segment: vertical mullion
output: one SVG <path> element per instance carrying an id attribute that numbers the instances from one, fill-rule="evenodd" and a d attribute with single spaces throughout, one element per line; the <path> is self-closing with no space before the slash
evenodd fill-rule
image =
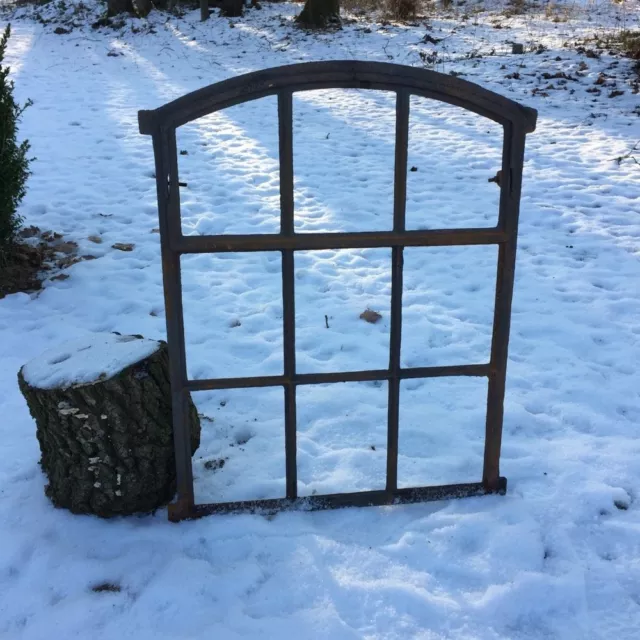
<path id="1" fill-rule="evenodd" d="M 515 272 L 519 208 L 525 141 L 525 131 L 510 124 L 505 126 L 503 154 L 499 224 L 500 228 L 508 233 L 508 239 L 499 245 L 490 367 L 487 401 L 487 409 L 483 477 L 483 483 L 486 490 L 495 491 L 502 489 L 501 485 L 499 464 L 502 436 L 507 363 L 512 300 Z"/>
<path id="2" fill-rule="evenodd" d="M 403 246 L 395 244 L 392 248 L 391 300 L 391 309 L 389 381 L 387 457 L 387 470 L 386 489 L 390 492 L 397 490 L 397 470 L 399 427 L 400 363 L 401 341 L 403 270 Z M 397 92 L 396 109 L 396 133 L 395 150 L 393 231 L 398 232 L 405 231 L 406 193 L 409 111 L 410 93 L 404 89 Z"/>
<path id="3" fill-rule="evenodd" d="M 396 109 L 396 130 L 395 153 L 394 182 L 394 208 L 393 231 L 405 231 L 406 197 L 407 167 L 410 95 L 407 90 L 399 90 L 397 94 Z"/>
<path id="4" fill-rule="evenodd" d="M 293 381 L 295 374 L 295 302 L 294 279 L 294 258 L 293 249 L 282 250 L 283 340 L 284 374 L 287 379 L 284 389 L 285 413 L 286 494 L 288 499 L 295 499 L 297 495 L 296 390 Z M 291 236 L 294 234 L 293 150 L 292 119 L 292 92 L 283 91 L 278 94 L 279 144 L 281 218 L 281 235 Z"/>
<path id="5" fill-rule="evenodd" d="M 181 236 L 181 227 L 176 141 L 174 129 L 167 130 L 161 129 L 153 138 L 158 198 L 158 206 L 167 335 L 170 364 L 169 368 L 172 402 L 172 413 L 177 485 L 177 503 L 169 507 L 169 519 L 179 520 L 190 516 L 194 505 L 191 439 L 188 423 L 188 392 L 186 388 L 187 379 L 181 280 L 180 254 L 172 249 L 173 241 Z"/>

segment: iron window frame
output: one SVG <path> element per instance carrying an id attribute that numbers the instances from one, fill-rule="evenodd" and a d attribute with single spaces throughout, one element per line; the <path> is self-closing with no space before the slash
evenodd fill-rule
<path id="1" fill-rule="evenodd" d="M 177 500 L 169 506 L 169 520 L 176 521 L 215 513 L 269 511 L 295 508 L 308 510 L 418 502 L 505 492 L 507 482 L 499 470 L 509 336 L 516 256 L 519 209 L 526 133 L 534 132 L 538 112 L 464 80 L 432 71 L 387 63 L 352 61 L 302 63 L 259 71 L 222 81 L 186 95 L 155 110 L 143 110 L 138 112 L 140 133 L 153 136 L 172 402 L 177 484 Z M 355 88 L 396 92 L 396 124 L 393 227 L 390 231 L 295 234 L 294 221 L 292 95 L 296 92 L 329 88 Z M 273 95 L 278 99 L 281 227 L 279 234 L 183 236 L 181 226 L 176 129 L 189 122 L 231 106 Z M 282 263 L 284 371 L 283 375 L 190 380 L 187 376 L 182 299 L 180 257 L 189 253 L 281 251 Z M 297 374 L 295 356 L 294 252 L 306 250 L 375 248 L 391 247 L 391 301 L 390 360 L 388 369 L 326 373 Z M 407 230 L 405 224 L 407 163 L 410 98 L 413 94 L 461 107 L 503 125 L 503 139 L 498 222 L 494 228 Z M 498 252 L 493 329 L 489 363 L 435 367 L 400 368 L 402 309 L 403 248 L 407 247 L 466 246 L 471 245 L 498 245 Z M 189 428 L 187 424 L 188 394 L 193 391 L 276 386 L 284 387 L 285 420 L 286 498 L 203 504 L 195 504 Z M 387 380 L 389 392 L 386 485 L 382 490 L 303 497 L 298 497 L 296 454 L 296 389 L 298 385 Z M 398 489 L 397 476 L 400 380 L 446 376 L 487 376 L 488 386 L 483 475 L 481 482 Z"/>

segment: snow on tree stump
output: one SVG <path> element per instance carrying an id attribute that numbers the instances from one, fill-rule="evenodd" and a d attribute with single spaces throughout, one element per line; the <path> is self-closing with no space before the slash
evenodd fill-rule
<path id="1" fill-rule="evenodd" d="M 66 508 L 75 513 L 89 513 L 104 517 L 151 511 L 171 500 L 176 488 L 168 350 L 166 343 L 116 334 L 103 334 L 70 342 L 48 351 L 22 367 L 18 375 L 19 385 L 35 421 L 42 455 L 41 465 L 50 482 L 44 491 L 56 506 Z M 200 423 L 195 406 L 189 397 L 189 418 L 192 453 L 198 448 L 200 439 Z"/>

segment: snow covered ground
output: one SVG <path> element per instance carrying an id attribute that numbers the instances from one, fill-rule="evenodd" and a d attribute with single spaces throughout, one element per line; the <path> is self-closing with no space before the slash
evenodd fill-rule
<path id="1" fill-rule="evenodd" d="M 97 259 L 76 264 L 36 295 L 18 294 L 0 300 L 0 635 L 10 639 L 77 638 L 353 638 L 626 640 L 640 637 L 640 167 L 628 153 L 640 138 L 640 102 L 633 89 L 631 62 L 579 41 L 594 34 L 606 36 L 636 23 L 637 4 L 552 4 L 519 16 L 466 3 L 410 26 L 383 24 L 361 16 L 335 34 L 304 34 L 291 25 L 301 5 L 271 4 L 234 21 L 214 17 L 203 25 L 194 11 L 179 19 L 152 12 L 149 21 L 129 20 L 117 31 L 80 26 L 100 13 L 95 4 L 38 7 L 42 19 L 63 14 L 70 34 L 54 35 L 57 22 L 42 25 L 28 8 L 15 20 L 8 53 L 19 97 L 34 99 L 21 127 L 37 157 L 22 210 L 27 223 L 59 232 Z M 215 517 L 173 526 L 163 510 L 152 516 L 106 521 L 56 511 L 45 498 L 34 426 L 15 378 L 23 363 L 64 341 L 112 331 L 158 339 L 165 336 L 151 141 L 137 132 L 137 109 L 156 107 L 193 89 L 251 70 L 301 61 L 344 58 L 389 61 L 451 72 L 539 109 L 538 130 L 528 138 L 507 390 L 502 471 L 509 479 L 508 495 L 431 504 L 318 513 Z M 393 96 L 378 92 L 324 91 L 296 96 L 294 104 L 295 200 L 298 231 L 385 229 L 391 225 L 394 121 Z M 279 221 L 276 101 L 265 98 L 192 123 L 178 132 L 185 233 L 276 231 Z M 282 369 L 280 259 L 277 254 L 187 256 L 183 261 L 188 367 L 193 377 L 278 373 Z M 298 367 L 305 372 L 387 367 L 389 333 L 390 261 L 389 250 L 306 252 L 296 256 Z M 487 180 L 499 169 L 500 128 L 455 108 L 415 99 L 411 115 L 407 211 L 409 228 L 491 226 L 496 221 L 498 188 Z M 496 253 L 494 246 L 406 250 L 402 362 L 407 366 L 485 362 L 488 356 Z M 354 383 L 302 388 L 299 393 L 298 455 L 300 494 L 381 488 L 385 479 L 386 385 Z M 194 461 L 198 501 L 284 496 L 283 398 L 280 388 L 193 394 L 203 418 L 203 441 Z M 480 480 L 486 391 L 484 379 L 409 380 L 401 390 L 400 485 Z M 383 314 L 377 325 L 358 319 L 367 307 Z M 511 55 L 511 40 L 525 43 L 525 55 Z M 113 243 L 135 243 L 130 253 L 111 248 Z M 104 582 L 120 590 L 93 591 Z"/>

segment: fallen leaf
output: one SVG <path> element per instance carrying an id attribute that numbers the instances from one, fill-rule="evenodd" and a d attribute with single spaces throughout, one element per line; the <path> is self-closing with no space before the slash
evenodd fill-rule
<path id="1" fill-rule="evenodd" d="M 61 269 L 69 267 L 81 261 L 79 257 L 70 255 L 57 261 L 56 262 L 56 266 Z"/>
<path id="2" fill-rule="evenodd" d="M 40 233 L 40 229 L 35 226 L 31 226 L 24 228 L 19 232 L 19 236 L 24 239 L 34 237 Z"/>
<path id="3" fill-rule="evenodd" d="M 541 74 L 541 78 L 549 80 L 550 79 L 561 79 L 573 81 L 576 81 L 576 78 L 563 72 L 557 72 L 552 74 L 547 72 Z"/>
<path id="4" fill-rule="evenodd" d="M 68 255 L 74 253 L 77 248 L 77 243 L 69 241 L 70 242 L 63 242 L 59 243 L 54 246 L 55 251 L 58 252 L 63 253 Z"/>
<path id="5" fill-rule="evenodd" d="M 114 243 L 112 246 L 113 249 L 119 250 L 125 252 L 129 252 L 133 250 L 135 246 L 135 244 L 131 243 Z"/>
<path id="6" fill-rule="evenodd" d="M 91 590 L 96 593 L 104 592 L 108 592 L 117 593 L 121 591 L 121 587 L 115 583 L 104 582 L 91 587 Z"/>
<path id="7" fill-rule="evenodd" d="M 55 240 L 61 239 L 62 238 L 62 234 L 60 234 L 51 230 L 46 230 L 48 231 L 44 231 L 41 235 L 42 239 L 47 242 L 52 242 Z"/>
<path id="8" fill-rule="evenodd" d="M 366 309 L 365 311 L 361 313 L 359 317 L 369 323 L 374 324 L 378 322 L 382 318 L 381 314 L 375 311 L 370 309 Z"/>

